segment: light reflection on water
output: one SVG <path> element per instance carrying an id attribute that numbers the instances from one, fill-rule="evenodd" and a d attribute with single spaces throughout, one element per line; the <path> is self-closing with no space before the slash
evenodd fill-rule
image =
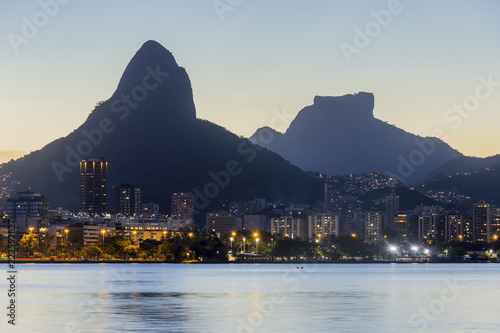
<path id="1" fill-rule="evenodd" d="M 497 311 L 500 288 L 498 282 L 500 264 L 302 264 L 303 269 L 297 269 L 297 265 L 283 264 L 203 264 L 197 265 L 163 264 L 49 264 L 32 265 L 18 265 L 19 278 L 18 285 L 19 293 L 18 332 L 249 332 L 497 332 L 500 322 Z M 0 325 L 2 333 L 7 325 L 4 319 Z"/>

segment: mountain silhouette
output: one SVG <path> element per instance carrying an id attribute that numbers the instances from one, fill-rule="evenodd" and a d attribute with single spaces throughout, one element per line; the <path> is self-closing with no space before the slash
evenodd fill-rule
<path id="1" fill-rule="evenodd" d="M 454 173 L 456 174 L 446 176 L 442 175 L 426 180 L 417 186 L 418 190 L 426 191 L 430 190 L 437 191 L 442 191 L 446 192 L 451 191 L 455 191 L 459 194 L 470 196 L 471 199 L 466 203 L 471 204 L 481 200 L 483 200 L 491 204 L 500 205 L 500 191 L 498 190 L 500 186 L 500 164 L 494 166 L 490 166 L 480 169 L 463 173 Z M 469 163 L 476 165 L 478 161 L 470 160 Z"/>
<path id="2" fill-rule="evenodd" d="M 462 156 L 462 154 L 452 148 L 438 138 L 422 137 L 415 135 L 375 118 L 373 114 L 374 98 L 372 93 L 361 92 L 359 93 L 336 97 L 327 97 L 315 96 L 313 105 L 307 106 L 300 111 L 283 134 L 266 127 L 258 129 L 250 139 L 254 143 L 276 152 L 295 165 L 306 171 L 318 171 L 331 175 L 342 174 L 377 172 L 390 174 L 409 185 L 423 178 L 431 171 L 449 161 Z"/>
<path id="3" fill-rule="evenodd" d="M 496 155 L 488 157 L 482 158 L 465 156 L 459 157 L 448 162 L 440 166 L 436 169 L 430 172 L 426 177 L 426 179 L 430 179 L 441 176 L 447 176 L 470 171 L 477 171 L 495 166 L 500 165 L 500 155 Z M 499 178 L 496 183 L 500 181 Z"/>
<path id="4" fill-rule="evenodd" d="M 149 40 L 139 49 L 126 68 L 113 95 L 107 100 L 99 103 L 80 127 L 71 133 L 22 158 L 3 165 L 1 171 L 14 173 L 13 178 L 19 181 L 23 190 L 29 186 L 35 191 L 42 192 L 50 201 L 51 207 L 79 208 L 79 162 L 86 157 L 104 157 L 108 163 L 108 187 L 133 182 L 142 188 L 143 202 L 159 202 L 162 211 L 169 214 L 171 193 L 195 191 L 196 210 L 200 213 L 194 218 L 201 222 L 205 218 L 201 212 L 218 207 L 227 200 L 242 200 L 263 197 L 273 201 L 308 202 L 318 199 L 322 192 L 320 183 L 273 152 L 254 145 L 246 139 L 241 138 L 221 127 L 205 120 L 197 119 L 190 80 L 184 68 L 179 67 L 172 54 L 157 42 Z"/>

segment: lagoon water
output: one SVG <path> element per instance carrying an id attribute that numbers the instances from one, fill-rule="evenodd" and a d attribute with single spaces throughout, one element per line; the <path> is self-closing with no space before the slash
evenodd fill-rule
<path id="1" fill-rule="evenodd" d="M 17 324 L 14 328 L 7 324 L 5 313 L 0 324 L 0 332 L 331 332 L 500 332 L 500 264 L 187 264 L 18 264 L 18 303 Z M 7 305 L 7 282 L 2 278 L 2 303 Z"/>

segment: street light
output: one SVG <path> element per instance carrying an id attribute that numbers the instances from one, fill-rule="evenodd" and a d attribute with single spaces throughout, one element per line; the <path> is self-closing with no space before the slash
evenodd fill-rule
<path id="1" fill-rule="evenodd" d="M 233 239 L 233 237 L 230 237 L 231 249 L 231 253 L 232 253 Z"/>
<path id="2" fill-rule="evenodd" d="M 106 231 L 107 230 L 103 229 L 101 230 L 102 238 L 102 244 L 104 248 L 104 239 Z"/>
<path id="3" fill-rule="evenodd" d="M 245 253 L 245 243 L 246 239 L 247 238 L 243 237 L 243 253 Z"/>
<path id="4" fill-rule="evenodd" d="M 32 233 L 34 229 L 34 227 L 29 227 L 30 234 L 31 233 Z"/>
<path id="5" fill-rule="evenodd" d="M 397 259 L 396 258 L 396 255 L 397 247 L 395 246 L 390 246 L 389 249 L 393 254 L 393 260 Z"/>
<path id="6" fill-rule="evenodd" d="M 255 239 L 255 252 L 257 252 L 257 247 L 258 237 L 259 235 L 256 231 L 254 234 L 253 232 L 253 236 Z"/>
<path id="7" fill-rule="evenodd" d="M 68 237 L 69 229 L 64 229 L 64 230 L 66 237 L 66 246 L 68 246 L 69 242 Z"/>
<path id="8" fill-rule="evenodd" d="M 163 239 L 165 242 L 166 239 L 167 231 L 164 230 L 163 233 Z"/>
<path id="9" fill-rule="evenodd" d="M 137 231 L 135 230 L 132 231 L 133 237 L 133 242 L 135 246 L 136 241 L 136 237 Z"/>

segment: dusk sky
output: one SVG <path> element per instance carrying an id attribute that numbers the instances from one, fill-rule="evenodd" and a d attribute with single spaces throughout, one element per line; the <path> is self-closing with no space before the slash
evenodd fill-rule
<path id="1" fill-rule="evenodd" d="M 251 136 L 258 127 L 275 125 L 276 130 L 284 131 L 301 108 L 312 104 L 315 95 L 336 96 L 363 91 L 375 93 L 375 117 L 418 135 L 429 136 L 437 129 L 441 129 L 450 145 L 467 155 L 483 157 L 500 153 L 500 112 L 500 19 L 500 1 L 402 1 L 397 6 L 391 1 L 222 0 L 218 1 L 96 1 L 63 1 L 51 16 L 46 15 L 38 2 L 9 0 L 0 2 L 0 120 L 2 135 L 0 143 L 0 163 L 41 148 L 55 139 L 66 135 L 83 123 L 97 102 L 108 99 L 112 95 L 127 64 L 143 43 L 152 38 L 172 52 L 179 65 L 186 68 L 191 80 L 198 117 L 212 121 L 239 135 Z M 38 31 L 26 36 L 24 25 L 38 23 Z M 282 122 L 271 122 L 277 113 L 287 115 Z M 368 31 L 369 37 L 359 37 L 359 30 Z M 463 105 L 461 113 L 453 110 L 454 105 Z M 53 3 L 57 0 L 42 0 L 41 3 Z"/>

